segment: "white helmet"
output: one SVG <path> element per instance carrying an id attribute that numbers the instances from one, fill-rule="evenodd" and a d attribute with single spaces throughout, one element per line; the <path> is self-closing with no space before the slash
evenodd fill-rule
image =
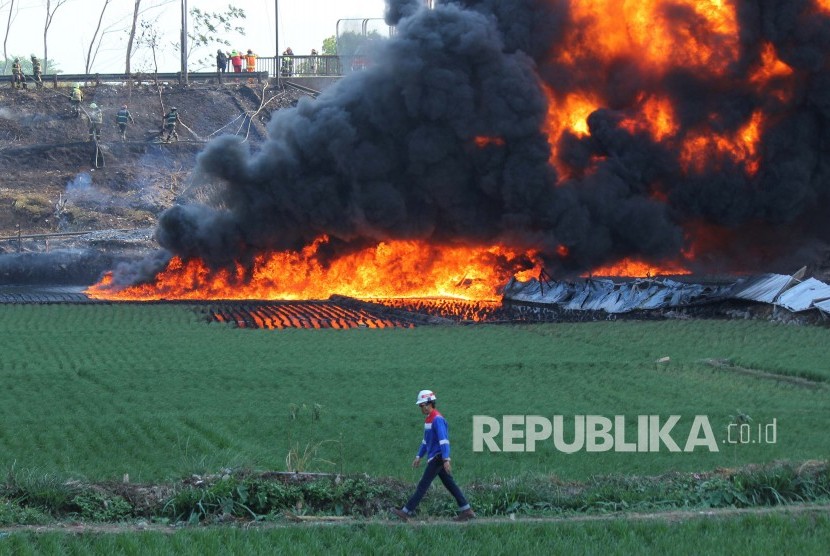
<path id="1" fill-rule="evenodd" d="M 417 398 L 416 405 L 421 405 L 430 402 L 436 401 L 436 397 L 433 391 L 429 390 L 421 390 L 418 394 Z"/>

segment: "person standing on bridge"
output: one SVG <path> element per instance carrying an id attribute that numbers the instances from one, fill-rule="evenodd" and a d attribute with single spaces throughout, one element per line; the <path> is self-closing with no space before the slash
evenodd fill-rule
<path id="1" fill-rule="evenodd" d="M 242 56 L 240 52 L 233 50 L 231 54 L 231 61 L 233 68 L 234 73 L 241 73 L 242 69 Z"/>
<path id="2" fill-rule="evenodd" d="M 416 491 L 401 509 L 393 508 L 391 512 L 403 521 L 408 521 L 413 514 L 435 478 L 439 477 L 444 486 L 454 497 L 458 505 L 459 512 L 453 520 L 458 521 L 467 521 L 476 517 L 470 505 L 455 482 L 451 474 L 450 447 L 447 422 L 441 414 L 436 410 L 436 396 L 432 390 L 421 390 L 417 396 L 416 403 L 421 411 L 426 417 L 422 442 L 412 465 L 413 469 L 419 467 L 422 458 L 427 455 L 427 462 L 422 478 L 417 486 Z"/>
<path id="3" fill-rule="evenodd" d="M 222 83 L 222 74 L 227 71 L 227 67 L 228 59 L 225 53 L 219 48 L 217 51 L 216 59 L 217 71 L 219 83 Z"/>
<path id="4" fill-rule="evenodd" d="M 282 55 L 281 66 L 281 75 L 285 77 L 289 77 L 293 75 L 293 65 L 294 63 L 293 58 L 294 54 L 292 48 L 288 46 Z"/>
<path id="5" fill-rule="evenodd" d="M 252 73 L 256 71 L 256 65 L 257 55 L 253 53 L 251 49 L 248 49 L 245 57 L 246 63 L 246 71 Z"/>
<path id="6" fill-rule="evenodd" d="M 32 53 L 31 58 L 33 73 L 33 77 L 37 88 L 39 89 L 43 88 L 42 73 L 42 69 L 41 64 L 37 57 Z"/>
<path id="7" fill-rule="evenodd" d="M 256 72 L 256 65 L 257 55 L 253 53 L 251 49 L 248 49 L 245 56 L 246 66 L 246 72 L 251 73 Z M 249 83 L 253 83 L 253 79 L 249 78 L 248 81 Z"/>
<path id="8" fill-rule="evenodd" d="M 116 122 L 119 128 L 120 133 L 122 141 L 126 141 L 126 131 L 128 123 L 135 123 L 134 119 L 130 113 L 126 104 L 121 106 L 121 108 L 116 115 Z"/>

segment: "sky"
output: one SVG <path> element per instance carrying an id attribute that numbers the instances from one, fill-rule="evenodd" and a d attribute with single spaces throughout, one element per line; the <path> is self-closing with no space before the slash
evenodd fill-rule
<path id="1" fill-rule="evenodd" d="M 320 51 L 325 38 L 336 34 L 338 19 L 373 19 L 375 25 L 382 25 L 385 0 L 185 0 L 189 9 L 198 8 L 204 12 L 225 12 L 229 4 L 244 11 L 247 17 L 242 24 L 246 30 L 245 37 L 235 35 L 224 37 L 233 43 L 224 49 L 251 49 L 260 56 L 275 56 L 275 28 L 278 20 L 280 53 L 289 45 L 296 54 L 307 54 L 314 48 Z M 85 57 L 106 0 L 66 0 L 56 11 L 47 34 L 48 55 L 63 73 L 84 73 Z M 11 0 L 0 0 L 0 32 L 6 40 L 5 53 L 9 56 L 35 54 L 42 59 L 44 53 L 43 34 L 46 16 L 46 0 L 15 0 L 10 31 L 6 35 L 6 27 L 9 19 Z M 134 0 L 109 0 L 102 25 L 103 37 L 90 73 L 124 73 L 126 47 L 134 6 Z M 180 69 L 179 52 L 170 44 L 179 42 L 182 0 L 141 0 L 142 18 L 152 23 L 163 39 L 157 69 L 161 72 L 174 72 Z M 153 65 L 149 49 L 140 48 L 131 59 L 132 71 L 153 71 Z M 198 60 L 215 54 L 218 44 L 193 54 L 189 60 L 189 70 L 194 71 L 209 69 L 198 65 Z M 50 0 L 53 8 L 59 0 Z M 278 6 L 278 19 L 273 13 Z"/>

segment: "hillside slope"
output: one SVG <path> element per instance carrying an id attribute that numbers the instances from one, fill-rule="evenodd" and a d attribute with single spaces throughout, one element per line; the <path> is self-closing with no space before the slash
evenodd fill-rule
<path id="1" fill-rule="evenodd" d="M 0 162 L 4 170 L 0 182 L 0 237 L 33 234 L 111 229 L 152 228 L 161 212 L 175 202 L 177 196 L 187 192 L 196 156 L 211 138 L 228 133 L 244 137 L 255 148 L 266 136 L 266 125 L 272 111 L 297 103 L 297 93 L 254 84 L 155 86 L 100 85 L 83 88 L 85 109 L 93 101 L 104 109 L 104 124 L 98 153 L 95 142 L 89 142 L 87 118 L 71 116 L 68 88 L 18 91 L 8 88 L 0 89 Z M 181 122 L 178 143 L 160 143 L 158 137 L 164 113 L 172 106 L 177 106 Z M 121 142 L 114 116 L 122 104 L 127 104 L 136 122 L 128 128 L 128 141 Z M 9 251 L 8 242 L 0 242 L 0 253 Z"/>

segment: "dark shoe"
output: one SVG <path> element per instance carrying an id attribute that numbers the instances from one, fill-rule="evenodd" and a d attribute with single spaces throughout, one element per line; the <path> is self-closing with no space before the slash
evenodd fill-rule
<path id="1" fill-rule="evenodd" d="M 391 513 L 396 516 L 400 519 L 405 522 L 409 521 L 410 517 L 410 515 L 402 510 L 397 508 L 393 508 L 392 510 L 391 508 Z"/>
<path id="2" fill-rule="evenodd" d="M 468 509 L 461 512 L 453 518 L 454 521 L 459 522 L 465 522 L 475 518 L 476 516 L 472 509 Z"/>

